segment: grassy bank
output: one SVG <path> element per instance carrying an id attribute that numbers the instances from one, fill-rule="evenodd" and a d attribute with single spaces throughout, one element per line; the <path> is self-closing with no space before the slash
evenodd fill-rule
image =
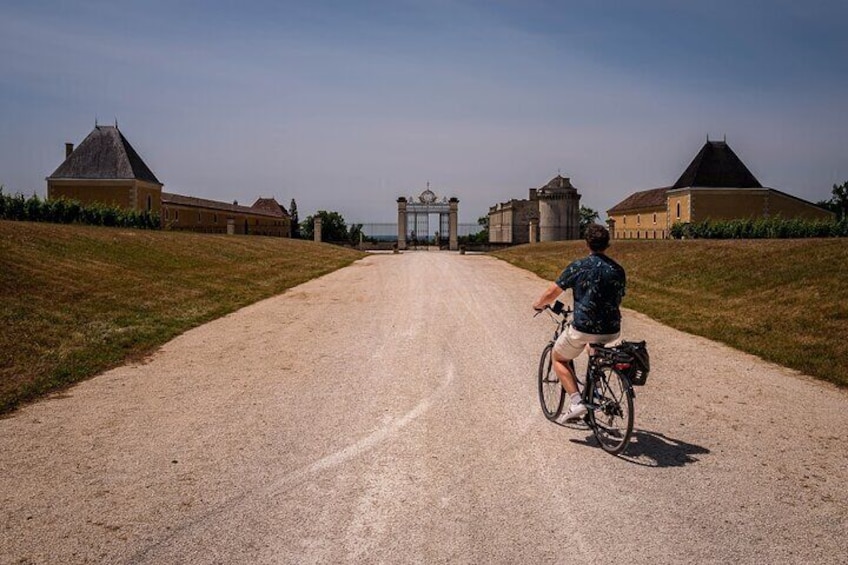
<path id="1" fill-rule="evenodd" d="M 845 338 L 848 319 L 848 239 L 811 239 L 807 240 L 643 241 L 615 241 L 608 253 L 625 267 L 628 277 L 628 292 L 623 305 L 676 328 L 722 342 L 779 364 L 848 387 L 848 342 Z M 500 258 L 553 280 L 568 262 L 585 254 L 583 242 L 559 242 L 517 247 L 494 254 Z"/>
<path id="2" fill-rule="evenodd" d="M 185 330 L 349 264 L 360 257 L 359 253 L 332 246 L 276 238 L 213 235 L 0 221 L 0 414 L 22 402 L 80 380 L 133 358 L 141 357 Z"/>

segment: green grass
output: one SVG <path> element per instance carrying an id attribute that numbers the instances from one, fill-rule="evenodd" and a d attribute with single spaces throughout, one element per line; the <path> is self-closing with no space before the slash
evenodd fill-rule
<path id="1" fill-rule="evenodd" d="M 363 256 L 358 252 L 312 242 L 254 236 L 231 236 L 0 221 L 0 413 L 8 412 L 20 404 L 130 360 L 140 358 L 186 330 L 344 266 Z"/>
<path id="2" fill-rule="evenodd" d="M 186 330 L 353 262 L 362 254 L 333 246 L 275 238 L 213 235 L 0 221 L 0 413 L 132 359 L 139 359 Z M 628 291 L 624 305 L 684 331 L 704 336 L 839 385 L 848 386 L 848 344 L 845 327 L 848 320 L 848 239 L 816 240 L 694 241 L 616 241 L 609 253 L 628 270 Z M 563 242 L 511 248 L 494 255 L 552 280 L 568 262 L 585 254 L 583 242 Z"/>
<path id="3" fill-rule="evenodd" d="M 676 328 L 722 342 L 765 359 L 842 386 L 848 386 L 848 270 L 848 239 L 760 240 L 614 241 L 608 253 L 625 267 L 628 278 L 628 291 L 623 305 Z M 568 262 L 586 254 L 584 242 L 558 242 L 522 246 L 495 253 L 498 257 L 553 281 Z"/>

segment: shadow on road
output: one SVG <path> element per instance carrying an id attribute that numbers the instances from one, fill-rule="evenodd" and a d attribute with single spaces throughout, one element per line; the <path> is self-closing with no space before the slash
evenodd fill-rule
<path id="1" fill-rule="evenodd" d="M 687 443 L 667 436 L 661 433 L 647 430 L 634 430 L 630 442 L 623 454 L 618 457 L 631 463 L 647 467 L 665 468 L 670 467 L 679 467 L 700 461 L 696 456 L 710 453 L 709 449 L 699 445 Z M 591 433 L 583 440 L 571 439 L 573 443 L 599 448 L 597 441 Z M 576 427 L 576 425 L 567 426 L 565 427 Z"/>

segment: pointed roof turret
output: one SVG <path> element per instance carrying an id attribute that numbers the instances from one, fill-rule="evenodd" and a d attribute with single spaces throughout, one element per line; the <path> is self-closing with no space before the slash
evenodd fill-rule
<path id="1" fill-rule="evenodd" d="M 671 189 L 691 187 L 742 188 L 763 188 L 759 182 L 725 141 L 711 141 L 709 139 Z"/>
<path id="2" fill-rule="evenodd" d="M 52 174 L 48 179 L 135 179 L 162 185 L 160 182 L 116 126 L 102 126 L 98 125 Z"/>
<path id="3" fill-rule="evenodd" d="M 571 185 L 570 178 L 564 177 L 559 174 L 550 180 L 542 189 L 564 189 L 575 188 Z"/>

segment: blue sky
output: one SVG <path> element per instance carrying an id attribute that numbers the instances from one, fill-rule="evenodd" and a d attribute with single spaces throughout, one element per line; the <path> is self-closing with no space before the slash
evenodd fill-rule
<path id="1" fill-rule="evenodd" d="M 250 204 L 259 196 L 273 196 L 286 206 L 295 197 L 302 217 L 320 209 L 339 210 L 348 221 L 395 221 L 397 196 L 418 195 L 429 181 L 437 195 L 459 197 L 461 222 L 473 222 L 496 203 L 522 197 L 560 172 L 578 186 L 583 204 L 604 211 L 634 191 L 672 184 L 709 137 L 726 140 L 763 184 L 814 201 L 829 198 L 832 185 L 848 179 L 848 4 L 841 1 L 750 0 L 699 2 L 644 0 L 628 2 L 471 0 L 286 2 L 94 1 L 0 3 L 0 180 L 7 192 L 46 193 L 45 179 L 64 159 L 64 142 L 80 143 L 95 125 L 115 122 L 170 192 Z"/>

